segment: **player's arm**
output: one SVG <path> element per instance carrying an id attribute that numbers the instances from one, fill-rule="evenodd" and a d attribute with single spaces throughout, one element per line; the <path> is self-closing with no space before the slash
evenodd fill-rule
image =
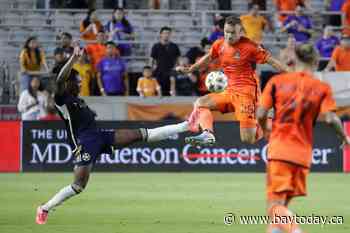
<path id="1" fill-rule="evenodd" d="M 343 144 L 347 144 L 350 145 L 350 139 L 346 134 L 344 131 L 342 123 L 340 119 L 336 114 L 336 113 L 331 111 L 323 114 L 322 113 L 321 119 L 322 119 L 333 128 L 336 132 L 336 133 L 340 140 L 342 140 Z"/>
<path id="2" fill-rule="evenodd" d="M 212 60 L 210 53 L 208 53 L 202 57 L 194 64 L 189 67 L 187 67 L 179 66 L 175 68 L 176 71 L 186 73 L 191 73 L 200 69 L 208 65 Z"/>
<path id="3" fill-rule="evenodd" d="M 262 128 L 264 133 L 264 138 L 268 139 L 271 132 L 271 125 L 268 124 L 268 118 L 270 109 L 272 109 L 273 105 L 273 96 L 272 96 L 275 91 L 274 79 L 271 79 L 267 84 L 262 94 L 261 101 L 256 113 L 257 118 L 258 122 Z"/>
<path id="4" fill-rule="evenodd" d="M 266 63 L 270 65 L 275 69 L 280 72 L 288 72 L 289 70 L 289 68 L 285 65 L 275 58 L 271 56 L 269 56 L 266 61 Z"/>

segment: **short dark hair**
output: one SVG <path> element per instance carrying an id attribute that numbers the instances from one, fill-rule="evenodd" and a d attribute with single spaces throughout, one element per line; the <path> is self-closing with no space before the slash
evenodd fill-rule
<path id="1" fill-rule="evenodd" d="M 160 30 L 160 33 L 164 32 L 162 31 L 167 31 L 171 32 L 173 30 L 171 28 L 167 26 L 163 26 Z"/>
<path id="2" fill-rule="evenodd" d="M 225 19 L 225 24 L 228 24 L 233 26 L 237 25 L 241 25 L 241 21 L 240 18 L 239 18 L 235 16 L 230 16 Z"/>
<path id="3" fill-rule="evenodd" d="M 71 34 L 67 32 L 64 32 L 60 35 L 68 37 L 70 39 L 72 39 L 72 35 Z"/>
<path id="4" fill-rule="evenodd" d="M 212 44 L 210 40 L 206 37 L 204 37 L 203 39 L 202 37 L 201 43 L 200 43 L 202 48 L 203 48 L 207 45 L 211 45 Z"/>
<path id="5" fill-rule="evenodd" d="M 114 46 L 116 49 L 118 47 L 116 43 L 112 41 L 108 41 L 104 44 L 107 46 L 108 45 Z"/>
<path id="6" fill-rule="evenodd" d="M 313 64 L 318 61 L 318 54 L 316 50 L 313 45 L 308 43 L 304 43 L 296 46 L 295 51 L 297 57 L 301 62 L 312 65 Z"/>
<path id="7" fill-rule="evenodd" d="M 143 70 L 149 69 L 150 71 L 152 69 L 151 66 L 146 65 L 146 66 L 143 67 Z"/>

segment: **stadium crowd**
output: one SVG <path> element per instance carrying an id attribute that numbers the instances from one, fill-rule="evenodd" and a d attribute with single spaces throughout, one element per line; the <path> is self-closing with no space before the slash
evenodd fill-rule
<path id="1" fill-rule="evenodd" d="M 24 44 L 19 57 L 21 71 L 20 80 L 20 97 L 17 109 L 22 113 L 22 119 L 26 120 L 45 119 L 55 119 L 52 95 L 54 90 L 53 79 L 73 52 L 74 42 L 84 48 L 84 54 L 74 66 L 81 79 L 81 96 L 127 96 L 130 92 L 130 88 L 127 69 L 128 65 L 123 57 L 132 55 L 132 42 L 135 36 L 132 22 L 127 19 L 125 9 L 118 7 L 113 10 L 110 20 L 102 23 L 96 10 L 88 10 L 85 17 L 80 24 L 80 38 L 73 38 L 70 32 L 64 32 L 57 36 L 59 43 L 54 52 L 55 65 L 48 67 L 46 60 L 46 55 L 40 45 L 40 38 L 34 37 L 29 37 Z M 350 0 L 332 0 L 326 1 L 325 8 L 332 13 L 323 22 L 324 31 L 319 38 L 314 38 L 315 32 L 312 15 L 308 14 L 313 11 L 309 0 L 275 0 L 278 21 L 274 24 L 273 19 L 259 13 L 266 8 L 266 0 L 249 0 L 247 13 L 239 16 L 248 38 L 263 46 L 264 31 L 280 31 L 289 35 L 287 46 L 280 51 L 280 60 L 293 69 L 295 58 L 294 49 L 296 44 L 313 41 L 322 58 L 319 67 L 319 71 L 350 71 L 350 8 Z M 185 54 L 181 54 L 179 46 L 172 41 L 172 28 L 166 25 L 159 30 L 159 41 L 152 46 L 149 63 L 145 64 L 134 91 L 141 97 L 160 96 L 189 96 L 206 94 L 205 78 L 209 71 L 220 69 L 219 64 L 214 62 L 205 69 L 187 75 L 179 72 L 174 69 L 176 65 L 189 66 L 195 62 L 209 51 L 212 43 L 224 35 L 223 29 L 225 14 L 221 15 L 217 14 L 214 19 L 214 27 L 212 32 L 208 37 L 202 38 L 199 45 L 189 49 Z M 219 10 L 231 10 L 230 1 L 218 1 Z M 150 7 L 159 8 L 159 1 L 150 1 Z M 342 29 L 339 33 L 335 33 L 333 28 Z"/>

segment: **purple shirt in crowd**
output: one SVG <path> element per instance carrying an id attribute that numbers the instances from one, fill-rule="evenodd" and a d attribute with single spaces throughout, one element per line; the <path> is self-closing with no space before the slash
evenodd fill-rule
<path id="1" fill-rule="evenodd" d="M 340 43 L 339 39 L 335 36 L 332 36 L 327 39 L 321 38 L 316 42 L 316 46 L 321 56 L 325 58 L 330 58 L 335 47 L 340 44 Z"/>
<path id="2" fill-rule="evenodd" d="M 213 43 L 213 42 L 222 37 L 224 37 L 224 32 L 217 30 L 216 30 L 212 32 L 208 38 L 209 41 Z"/>
<path id="3" fill-rule="evenodd" d="M 107 32 L 110 32 L 115 29 L 119 29 L 119 31 L 113 34 L 113 36 L 112 40 L 117 44 L 122 56 L 127 56 L 131 54 L 131 45 L 126 43 L 121 44 L 119 41 L 124 40 L 129 40 L 129 36 L 132 32 L 133 34 L 133 29 L 131 25 L 125 25 L 121 22 L 118 22 L 115 24 L 114 25 L 112 21 L 110 21 L 106 24 L 105 28 Z"/>
<path id="4" fill-rule="evenodd" d="M 291 15 L 285 20 L 284 25 L 286 25 L 293 21 L 297 21 L 298 23 L 299 24 L 295 26 L 291 27 L 288 29 L 288 33 L 292 33 L 294 36 L 296 41 L 299 42 L 306 42 L 310 39 L 311 35 L 309 33 L 298 31 L 298 26 L 299 25 L 301 25 L 305 28 L 307 29 L 311 29 L 312 27 L 311 21 L 309 17 L 307 16 L 299 16 Z"/>
<path id="5" fill-rule="evenodd" d="M 123 75 L 126 70 L 126 65 L 124 61 L 120 58 L 113 58 L 105 57 L 99 62 L 97 66 L 97 71 L 101 72 L 101 77 L 105 91 L 108 94 L 121 94 L 124 92 L 125 88 L 124 86 Z"/>
<path id="6" fill-rule="evenodd" d="M 330 6 L 329 10 L 332 11 L 341 11 L 342 5 L 344 4 L 345 0 L 332 0 L 330 4 Z"/>

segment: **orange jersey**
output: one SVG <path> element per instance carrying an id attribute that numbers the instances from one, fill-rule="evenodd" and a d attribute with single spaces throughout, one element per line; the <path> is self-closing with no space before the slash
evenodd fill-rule
<path id="1" fill-rule="evenodd" d="M 95 43 L 91 43 L 93 44 L 88 44 L 86 47 L 86 51 L 89 57 L 90 57 L 90 61 L 94 68 L 96 69 L 97 64 L 99 63 L 102 58 L 106 55 L 106 46 L 103 44 Z"/>
<path id="2" fill-rule="evenodd" d="M 275 112 L 268 150 L 268 159 L 286 161 L 309 168 L 311 164 L 312 155 L 313 133 L 313 126 L 319 114 L 335 110 L 336 105 L 332 95 L 331 89 L 329 85 L 316 79 L 310 74 L 302 72 L 294 72 L 292 73 L 277 75 L 269 81 L 263 92 L 260 105 L 266 109 L 274 108 Z"/>
<path id="3" fill-rule="evenodd" d="M 346 48 L 344 48 L 341 46 L 337 46 L 334 50 L 331 57 L 335 62 L 336 65 L 335 68 L 336 71 L 350 71 L 350 61 L 349 63 L 350 57 L 350 49 Z"/>
<path id="4" fill-rule="evenodd" d="M 350 0 L 347 0 L 343 5 L 341 10 L 344 15 L 345 15 L 343 25 L 346 27 L 343 29 L 343 33 L 350 36 Z"/>
<path id="5" fill-rule="evenodd" d="M 231 45 L 225 42 L 223 38 L 215 41 L 211 48 L 210 52 L 211 59 L 217 59 L 221 67 L 228 78 L 228 90 L 241 91 L 245 90 L 249 91 L 251 87 L 256 88 L 258 84 L 257 83 L 256 76 L 254 68 L 255 63 L 261 64 L 265 63 L 270 55 L 268 52 L 259 45 L 245 37 L 241 37 L 239 41 Z"/>
<path id="6" fill-rule="evenodd" d="M 276 6 L 279 12 L 280 11 L 294 11 L 296 8 L 298 4 L 304 4 L 304 0 L 274 0 Z M 284 14 L 282 14 L 279 16 L 279 20 L 282 22 L 286 19 L 288 15 Z"/>

